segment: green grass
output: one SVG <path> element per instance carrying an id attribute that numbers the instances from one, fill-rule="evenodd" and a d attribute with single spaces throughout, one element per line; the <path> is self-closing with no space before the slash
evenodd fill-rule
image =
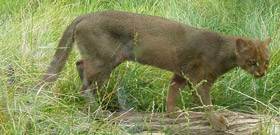
<path id="1" fill-rule="evenodd" d="M 39 92 L 32 88 L 32 84 L 44 73 L 53 55 L 58 42 L 64 30 L 73 19 L 82 14 L 106 10 L 118 10 L 159 16 L 175 20 L 196 27 L 210 29 L 228 35 L 239 35 L 262 39 L 272 36 L 272 41 L 269 47 L 271 52 L 271 63 L 268 74 L 264 77 L 257 80 L 239 68 L 234 69 L 220 78 L 212 89 L 212 102 L 219 107 L 225 107 L 229 110 L 257 114 L 268 114 L 273 118 L 279 116 L 280 110 L 280 48 L 280 0 L 230 0 L 226 1 L 216 0 L 179 0 L 175 1 L 163 0 L 91 0 L 64 0 L 60 1 L 52 0 L 0 0 L 0 8 L 0 90 L 0 134 L 123 134 L 116 125 L 102 120 L 98 122 L 84 113 L 86 105 L 78 91 L 81 85 L 74 63 L 81 58 L 76 47 L 71 55 L 59 79 L 47 89 L 40 89 Z M 121 104 L 126 108 L 135 107 L 137 111 L 150 111 L 154 109 L 158 112 L 164 112 L 167 91 L 172 73 L 152 67 L 130 62 L 124 63 L 115 70 L 98 95 L 97 102 L 106 108 L 113 110 L 120 108 L 117 93 L 122 93 Z M 178 107 L 190 110 L 196 106 L 191 96 L 191 91 L 187 87 L 182 93 L 181 98 L 178 102 Z M 16 84 L 11 87 L 7 87 L 7 80 L 6 69 L 9 64 L 15 69 Z M 262 134 L 269 134 L 269 126 L 262 130 Z M 27 90 L 23 90 L 27 86 L 31 87 Z"/>

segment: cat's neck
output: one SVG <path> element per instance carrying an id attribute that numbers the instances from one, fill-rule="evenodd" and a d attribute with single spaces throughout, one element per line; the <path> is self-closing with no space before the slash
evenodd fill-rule
<path id="1" fill-rule="evenodd" d="M 220 70 L 219 69 L 221 75 L 236 67 L 238 67 L 237 58 L 235 51 L 236 45 L 236 40 L 241 37 L 233 36 L 225 36 L 224 40 L 226 40 L 223 50 L 228 50 L 224 53 L 219 54 L 221 55 L 222 59 L 220 62 L 221 67 Z"/>

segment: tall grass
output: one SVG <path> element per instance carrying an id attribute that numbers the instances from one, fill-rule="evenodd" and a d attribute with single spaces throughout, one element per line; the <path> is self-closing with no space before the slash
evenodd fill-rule
<path id="1" fill-rule="evenodd" d="M 280 110 L 280 60 L 280 39 L 280 0 L 245 0 L 230 0 L 226 1 L 214 0 L 209 1 L 201 0 L 179 0 L 175 1 L 163 0 L 137 0 L 133 1 L 127 0 L 67 0 L 58 1 L 54 0 L 1 0 L 0 5 L 0 74 L 0 134 L 123 134 L 116 125 L 104 121 L 98 122 L 84 112 L 86 108 L 86 104 L 80 96 L 79 89 L 81 85 L 74 63 L 81 58 L 76 48 L 73 51 L 59 79 L 47 89 L 33 89 L 32 85 L 45 71 L 54 53 L 57 44 L 65 28 L 73 19 L 82 14 L 106 10 L 115 10 L 160 16 L 181 22 L 195 27 L 210 29 L 228 35 L 238 35 L 264 39 L 272 36 L 272 41 L 269 47 L 271 52 L 271 62 L 268 74 L 264 77 L 257 80 L 237 67 L 220 78 L 212 89 L 212 101 L 216 105 L 225 107 L 229 110 L 256 114 L 267 114 L 273 117 L 279 116 Z M 97 102 L 105 108 L 112 110 L 134 108 L 138 111 L 150 111 L 154 109 L 159 112 L 164 112 L 167 91 L 172 73 L 152 67 L 130 62 L 124 63 L 114 70 L 102 89 L 98 93 Z M 193 101 L 190 90 L 186 88 L 182 93 L 177 105 L 181 108 L 191 109 L 196 106 Z M 6 72 L 8 65 L 12 66 L 15 70 L 16 83 L 11 87 L 7 86 L 8 79 Z M 265 130 L 263 134 L 269 134 Z M 27 86 L 31 87 L 26 90 Z"/>

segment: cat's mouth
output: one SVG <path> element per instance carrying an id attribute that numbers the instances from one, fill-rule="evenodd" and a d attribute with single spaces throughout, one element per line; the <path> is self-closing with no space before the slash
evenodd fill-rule
<path id="1" fill-rule="evenodd" d="M 254 75 L 255 78 L 259 78 L 264 77 L 259 75 Z"/>
<path id="2" fill-rule="evenodd" d="M 255 73 L 254 74 L 255 79 L 256 78 L 260 78 L 264 76 L 265 76 L 266 73 L 264 72 L 257 72 Z"/>

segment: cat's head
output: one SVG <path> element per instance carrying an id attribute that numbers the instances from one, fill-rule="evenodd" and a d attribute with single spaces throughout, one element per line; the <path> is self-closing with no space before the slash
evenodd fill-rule
<path id="1" fill-rule="evenodd" d="M 269 66 L 269 60 L 270 58 L 268 46 L 270 42 L 271 39 L 269 37 L 268 39 L 264 41 L 257 40 L 251 39 L 253 40 L 241 39 L 237 39 L 236 42 L 236 47 L 237 63 L 241 68 L 247 71 L 255 77 L 258 78 L 263 76 L 266 75 L 268 66 Z"/>

